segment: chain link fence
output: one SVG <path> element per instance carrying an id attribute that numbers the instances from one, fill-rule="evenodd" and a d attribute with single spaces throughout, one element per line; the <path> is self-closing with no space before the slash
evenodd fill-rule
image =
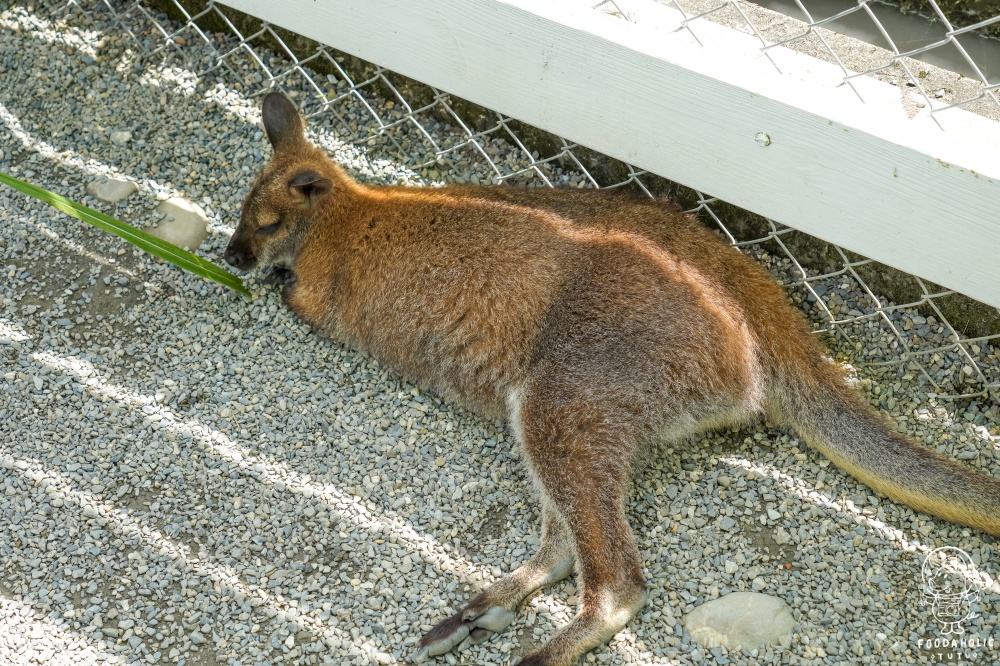
<path id="1" fill-rule="evenodd" d="M 857 77 L 887 74 L 900 85 L 913 89 L 918 104 L 934 115 L 959 107 L 995 117 L 1000 108 L 1000 28 L 1000 4 L 987 2 L 967 3 L 954 0 L 903 2 L 910 15 L 902 15 L 897 7 L 868 0 L 859 0 L 855 3 L 791 0 L 786 3 L 775 2 L 793 21 L 774 20 L 774 16 L 742 0 L 666 0 L 684 15 L 682 26 L 696 36 L 699 20 L 713 20 L 754 35 L 760 41 L 762 54 L 780 46 L 804 51 L 838 65 L 843 73 L 843 83 L 850 86 Z M 958 82 L 952 78 L 946 89 L 929 85 L 926 63 L 942 63 L 944 67 L 962 75 Z M 865 51 L 865 59 L 830 30 L 845 30 L 852 34 L 862 34 L 879 49 Z"/>
<path id="2" fill-rule="evenodd" d="M 918 278 L 900 272 L 675 183 L 422 84 L 211 1 L 195 0 L 70 0 L 52 5 L 70 23 L 82 16 L 102 14 L 130 37 L 136 60 L 174 60 L 200 77 L 219 76 L 242 94 L 255 97 L 277 87 L 289 95 L 311 123 L 332 121 L 341 140 L 352 144 L 383 146 L 382 157 L 405 167 L 407 180 L 426 183 L 463 181 L 462 163 L 483 165 L 492 183 L 632 189 L 650 196 L 673 196 L 734 245 L 762 261 L 785 286 L 819 331 L 838 336 L 838 354 L 870 374 L 894 381 L 923 381 L 927 393 L 938 399 L 1000 403 L 1000 311 Z M 934 0 L 928 2 L 943 32 L 940 39 L 908 51 L 899 46 L 870 2 L 862 1 L 839 14 L 816 19 L 799 0 L 794 0 L 806 20 L 773 30 L 780 21 L 760 22 L 758 8 L 741 1 L 668 0 L 669 5 L 684 13 L 683 29 L 697 34 L 699 20 L 735 23 L 760 39 L 763 54 L 778 44 L 793 47 L 814 39 L 826 52 L 819 54 L 843 67 L 845 86 L 858 76 L 892 73 L 899 84 L 913 89 L 932 115 L 960 107 L 989 115 L 1000 111 L 999 73 L 978 60 L 968 40 L 1000 27 L 1000 14 L 990 17 L 961 14 L 953 24 Z M 860 69 L 823 27 L 847 14 L 868 16 L 889 45 L 881 61 Z M 954 49 L 976 75 L 962 78 L 946 98 L 928 86 L 917 56 L 943 48 Z M 632 21 L 626 3 L 609 0 L 592 7 Z"/>

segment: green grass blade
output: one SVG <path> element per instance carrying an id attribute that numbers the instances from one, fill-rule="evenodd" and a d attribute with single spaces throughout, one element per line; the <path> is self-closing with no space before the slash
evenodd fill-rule
<path id="1" fill-rule="evenodd" d="M 245 294 L 250 295 L 240 278 L 210 262 L 203 259 L 185 250 L 107 215 L 42 188 L 0 172 L 0 182 L 51 205 L 62 212 L 123 238 L 130 243 L 147 252 L 192 273 L 213 281 Z"/>

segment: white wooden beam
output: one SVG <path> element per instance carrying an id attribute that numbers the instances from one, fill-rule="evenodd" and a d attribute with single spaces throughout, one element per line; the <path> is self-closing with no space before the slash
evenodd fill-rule
<path id="1" fill-rule="evenodd" d="M 781 48 L 768 52 L 781 71 L 760 54 L 756 38 L 703 21 L 692 26 L 700 45 L 687 30 L 679 30 L 677 13 L 635 0 L 622 0 L 642 9 L 644 19 L 635 24 L 594 10 L 578 0 L 304 0 L 224 0 L 227 5 L 464 98 L 882 262 L 1000 307 L 1000 124 L 956 108 L 939 114 L 940 126 L 927 115 L 907 119 L 897 88 L 874 80 L 856 79 L 859 95 L 840 82 L 839 68 Z"/>

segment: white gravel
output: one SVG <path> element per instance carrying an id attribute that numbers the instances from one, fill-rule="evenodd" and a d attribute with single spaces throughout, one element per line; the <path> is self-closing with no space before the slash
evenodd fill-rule
<path id="1" fill-rule="evenodd" d="M 282 308 L 275 289 L 254 275 L 251 300 L 182 272 L 7 188 L 0 190 L 0 663 L 401 664 L 423 632 L 458 608 L 476 589 L 518 566 L 539 542 L 536 507 L 502 425 L 453 408 L 369 359 L 322 340 Z M 693 441 L 689 452 L 657 451 L 635 485 L 631 515 L 646 567 L 651 601 L 625 631 L 587 657 L 588 664 L 933 663 L 917 642 L 935 628 L 919 594 L 921 553 L 944 544 L 966 549 L 980 569 L 978 617 L 965 623 L 970 636 L 998 639 L 995 540 L 880 499 L 784 432 L 759 426 Z M 209 217 L 209 235 L 199 252 L 218 263 L 253 175 L 269 154 L 249 92 L 260 87 L 252 68 L 238 78 L 226 68 L 199 78 L 177 60 L 137 62 L 121 29 L 99 11 L 61 23 L 21 6 L 0 13 L 0 169 L 144 226 L 156 222 L 156 203 L 177 195 L 198 203 Z M 996 401 L 938 402 L 915 371 L 875 365 L 863 368 L 858 385 L 908 432 L 975 467 L 1000 477 L 1000 433 Z M 369 138 L 368 114 L 350 99 L 313 128 L 351 171 L 369 182 L 489 181 L 493 174 L 473 153 L 419 174 L 409 168 L 427 148 L 414 130 Z M 767 592 L 788 602 L 798 623 L 787 643 L 748 653 L 701 647 L 683 632 L 681 616 L 706 601 L 737 590 Z M 463 663 L 506 664 L 552 634 L 573 612 L 577 591 L 568 581 L 530 600 L 507 633 L 458 657 Z M 871 320 L 850 331 L 860 343 L 837 343 L 840 358 L 877 362 L 896 358 L 893 337 Z M 824 298 L 840 311 L 865 310 L 867 298 L 852 281 L 837 277 L 820 285 Z M 126 178 L 140 189 L 116 206 L 86 196 L 85 184 L 103 177 Z M 945 341 L 941 325 L 914 312 L 894 313 L 896 324 L 931 347 Z M 942 381 L 963 373 L 964 360 L 942 352 L 927 364 Z M 498 162 L 516 163 L 517 148 L 495 140 L 488 147 Z M 989 373 L 1000 368 L 995 349 L 983 343 L 975 360 Z M 757 253 L 778 275 L 790 271 L 788 263 Z M 197 65 L 203 55 L 191 39 L 184 53 Z M 1000 659 L 1000 646 L 979 652 L 983 663 Z M 428 131 L 445 136 L 450 128 L 428 120 Z M 583 181 L 576 173 L 553 172 L 570 183 Z"/>

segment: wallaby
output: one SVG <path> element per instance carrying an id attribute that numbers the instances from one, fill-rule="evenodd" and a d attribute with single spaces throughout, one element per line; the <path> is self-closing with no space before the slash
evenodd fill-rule
<path id="1" fill-rule="evenodd" d="M 879 492 L 925 512 L 1000 536 L 1000 481 L 952 462 L 896 433 L 845 383 L 779 285 L 760 267 L 671 204 L 600 191 L 451 186 L 442 188 L 372 187 L 355 182 L 328 155 L 305 139 L 303 121 L 287 98 L 272 92 L 263 101 L 263 123 L 275 155 L 251 188 L 224 259 L 243 271 L 270 264 L 288 272 L 282 295 L 289 308 L 326 336 L 371 353 L 377 360 L 485 415 L 506 417 L 541 499 L 542 545 L 528 562 L 484 591 L 421 638 L 417 662 L 505 630 L 516 608 L 534 591 L 578 572 L 582 601 L 578 614 L 544 646 L 522 659 L 521 666 L 566 666 L 619 631 L 646 601 L 640 558 L 623 507 L 634 466 L 651 440 L 682 442 L 705 429 L 743 423 L 761 416 L 791 426 L 835 464 Z"/>

